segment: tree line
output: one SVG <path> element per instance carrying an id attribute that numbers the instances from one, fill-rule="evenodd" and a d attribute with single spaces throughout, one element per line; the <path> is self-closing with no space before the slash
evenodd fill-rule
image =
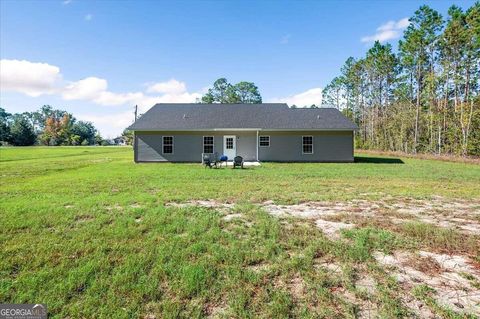
<path id="1" fill-rule="evenodd" d="M 52 146 L 83 145 L 104 145 L 109 143 L 100 136 L 97 130 L 91 122 L 79 121 L 71 114 L 63 110 L 53 109 L 50 105 L 45 105 L 35 112 L 27 112 L 11 114 L 0 108 L 0 145 L 7 144 L 17 146 L 44 145 Z"/>
<path id="2" fill-rule="evenodd" d="M 262 98 L 260 94 L 257 86 L 252 82 L 242 81 L 236 84 L 232 84 L 228 82 L 226 78 L 219 78 L 214 82 L 213 87 L 209 89 L 207 93 L 202 96 L 200 103 L 214 103 L 237 104 L 241 103 L 258 104 L 262 103 Z"/>
<path id="3" fill-rule="evenodd" d="M 340 109 L 360 127 L 356 139 L 356 146 L 361 148 L 400 151 L 412 153 L 423 152 L 439 154 L 480 155 L 480 2 L 476 2 L 473 6 L 464 11 L 459 6 L 450 6 L 446 20 L 435 10 L 427 6 L 421 6 L 409 20 L 409 24 L 398 43 L 398 49 L 396 53 L 390 44 L 374 43 L 365 56 L 357 59 L 350 56 L 340 70 L 340 75 L 334 78 L 325 88 L 323 94 L 323 104 L 330 104 Z"/>

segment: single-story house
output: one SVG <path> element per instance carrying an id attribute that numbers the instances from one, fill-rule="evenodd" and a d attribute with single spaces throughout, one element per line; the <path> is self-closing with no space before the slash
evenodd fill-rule
<path id="1" fill-rule="evenodd" d="M 114 144 L 119 146 L 123 146 L 127 145 L 127 141 L 125 137 L 121 136 L 117 137 L 113 139 Z"/>
<path id="2" fill-rule="evenodd" d="M 201 162 L 204 154 L 226 155 L 230 161 L 236 156 L 241 156 L 247 161 L 304 162 L 354 162 L 354 132 L 358 127 L 335 108 L 289 108 L 287 104 L 277 103 L 249 104 L 200 104 L 157 104 L 144 114 L 132 125 L 127 129 L 134 131 L 134 162 Z"/>

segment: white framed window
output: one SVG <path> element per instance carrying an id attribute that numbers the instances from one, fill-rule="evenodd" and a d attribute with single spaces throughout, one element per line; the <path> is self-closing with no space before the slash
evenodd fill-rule
<path id="1" fill-rule="evenodd" d="M 203 136 L 203 153 L 209 154 L 213 154 L 214 152 L 214 137 L 212 136 Z"/>
<path id="2" fill-rule="evenodd" d="M 270 147 L 270 136 L 259 136 L 259 146 L 262 147 Z"/>
<path id="3" fill-rule="evenodd" d="M 163 136 L 163 153 L 166 154 L 172 154 L 173 152 L 173 136 Z"/>
<path id="4" fill-rule="evenodd" d="M 313 136 L 302 136 L 302 153 L 305 154 L 313 154 Z"/>

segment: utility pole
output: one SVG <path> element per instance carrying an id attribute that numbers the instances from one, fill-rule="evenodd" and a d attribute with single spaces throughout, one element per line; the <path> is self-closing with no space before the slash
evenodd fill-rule
<path id="1" fill-rule="evenodd" d="M 134 116 L 134 123 L 135 123 L 137 119 L 138 109 L 138 105 L 135 105 Z M 132 145 L 135 149 L 136 139 L 135 133 L 133 130 L 132 141 Z M 136 159 L 136 154 L 135 157 Z"/>

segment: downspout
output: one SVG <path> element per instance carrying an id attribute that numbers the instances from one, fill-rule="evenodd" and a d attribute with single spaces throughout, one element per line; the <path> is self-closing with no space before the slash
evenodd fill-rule
<path id="1" fill-rule="evenodd" d="M 256 159 L 257 163 L 259 161 L 258 156 L 259 147 L 258 144 L 259 136 L 259 132 L 257 129 L 256 134 Z"/>

